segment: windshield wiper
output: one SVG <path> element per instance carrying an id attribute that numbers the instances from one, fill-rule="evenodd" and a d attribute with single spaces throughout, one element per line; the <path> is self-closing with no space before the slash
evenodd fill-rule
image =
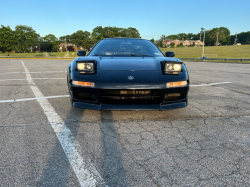
<path id="1" fill-rule="evenodd" d="M 102 55 L 96 54 L 93 56 L 100 56 Z"/>

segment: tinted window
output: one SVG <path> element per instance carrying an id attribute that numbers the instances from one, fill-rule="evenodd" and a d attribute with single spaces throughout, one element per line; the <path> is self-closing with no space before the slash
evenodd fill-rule
<path id="1" fill-rule="evenodd" d="M 92 50 L 88 55 L 89 56 L 96 56 L 94 55 L 101 56 L 158 56 L 162 57 L 163 55 L 159 49 L 153 44 L 149 41 L 145 40 L 127 39 L 111 39 L 109 40 L 103 40 L 98 43 Z"/>

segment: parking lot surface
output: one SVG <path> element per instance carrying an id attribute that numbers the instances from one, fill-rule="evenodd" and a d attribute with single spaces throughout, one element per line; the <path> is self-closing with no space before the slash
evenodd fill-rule
<path id="1" fill-rule="evenodd" d="M 204 62 L 185 62 L 188 68 L 191 82 L 188 107 L 181 109 L 162 111 L 97 111 L 72 108 L 69 101 L 66 80 L 66 71 L 70 60 L 36 60 L 0 59 L 0 186 L 130 186 L 141 187 L 180 186 L 250 186 L 250 81 L 249 64 L 210 63 Z"/>

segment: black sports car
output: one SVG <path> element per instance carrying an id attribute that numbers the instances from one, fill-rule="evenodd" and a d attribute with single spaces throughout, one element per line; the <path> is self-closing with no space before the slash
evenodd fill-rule
<path id="1" fill-rule="evenodd" d="M 160 49 L 150 41 L 141 39 L 125 38 L 110 38 L 99 41 L 85 57 L 87 51 L 78 51 L 79 58 L 77 58 L 69 64 L 67 74 L 67 80 L 71 103 L 75 107 L 99 110 L 165 110 L 186 107 L 188 101 L 189 79 L 188 72 L 185 64 L 177 58 L 172 58 L 176 55 L 172 52 L 166 52 L 166 58 Z"/>

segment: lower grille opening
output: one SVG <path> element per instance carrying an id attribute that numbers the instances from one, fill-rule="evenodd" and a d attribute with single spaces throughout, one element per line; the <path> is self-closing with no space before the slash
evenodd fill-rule
<path id="1" fill-rule="evenodd" d="M 73 95 L 73 97 L 79 100 L 94 101 L 98 100 L 97 99 L 97 94 L 86 93 L 82 93 L 74 92 Z"/>
<path id="2" fill-rule="evenodd" d="M 161 96 L 160 91 L 156 90 L 105 90 L 101 92 L 100 101 L 102 103 L 109 104 L 113 104 L 132 105 L 142 105 L 159 104 L 161 101 Z"/>
<path id="3" fill-rule="evenodd" d="M 187 96 L 187 92 L 183 92 L 181 93 L 171 93 L 165 94 L 164 99 L 166 101 L 171 101 L 185 99 Z"/>
<path id="4" fill-rule="evenodd" d="M 132 105 L 142 105 L 159 104 L 160 102 L 160 97 L 148 97 L 142 98 L 126 97 L 101 97 L 101 103 L 111 104 L 115 104 Z"/>

